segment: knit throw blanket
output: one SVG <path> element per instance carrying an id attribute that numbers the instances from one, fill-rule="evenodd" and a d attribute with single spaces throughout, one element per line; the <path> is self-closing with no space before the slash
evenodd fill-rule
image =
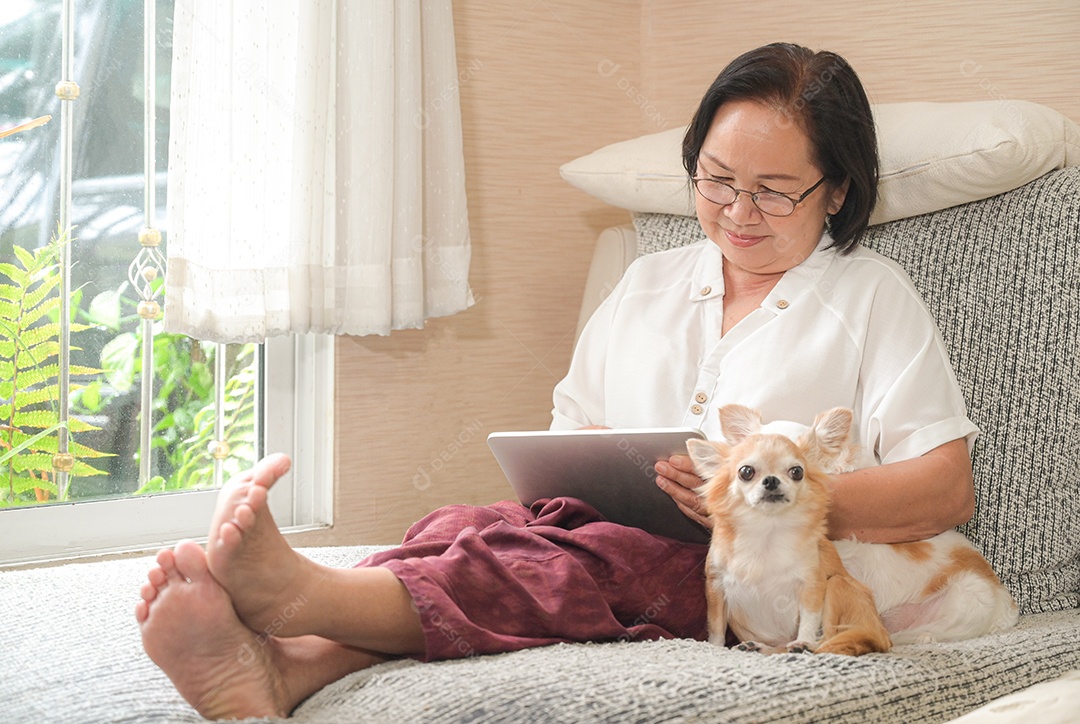
<path id="1" fill-rule="evenodd" d="M 293 713 L 297 722 L 557 722 L 760 721 L 817 722 L 828 720 L 860 722 L 939 721 L 957 716 L 998 697 L 1080 667 L 1080 621 L 1075 610 L 1023 617 L 1018 628 L 995 636 L 960 643 L 901 646 L 890 653 L 853 658 L 830 655 L 763 656 L 687 640 L 628 643 L 564 644 L 513 653 L 426 664 L 403 659 L 352 674 L 316 693 Z M 152 557 L 0 573 L 0 609 L 10 613 L 0 649 L 0 710 L 9 722 L 143 722 L 150 723 L 202 721 L 143 652 L 132 610 Z M 307 555 L 329 565 L 348 566 L 374 551 L 369 548 L 305 549 Z"/>

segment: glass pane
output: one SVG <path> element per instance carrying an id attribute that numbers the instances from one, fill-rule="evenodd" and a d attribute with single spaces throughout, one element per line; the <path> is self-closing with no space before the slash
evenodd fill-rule
<path id="1" fill-rule="evenodd" d="M 139 251 L 138 234 L 144 223 L 144 161 L 143 0 L 82 0 L 75 4 L 75 56 L 73 76 L 82 91 L 74 103 L 71 266 L 73 323 L 71 338 L 71 437 L 77 461 L 68 491 L 70 500 L 211 486 L 213 459 L 207 447 L 214 438 L 214 362 L 217 346 L 162 332 L 160 322 L 154 323 L 152 442 L 150 451 L 139 450 L 143 328 L 136 310 L 139 299 L 128 280 L 128 266 Z M 0 265 L 0 303 L 0 365 L 22 379 L 0 384 L 0 456 L 57 419 L 58 384 L 54 372 L 41 372 L 56 364 L 55 343 L 29 344 L 59 317 L 58 290 L 40 291 L 59 271 L 54 262 L 39 273 L 44 280 L 24 288 L 14 282 L 28 258 L 46 253 L 56 236 L 59 213 L 60 102 L 53 91 L 61 73 L 61 2 L 57 0 L 4 0 L 0 5 L 0 131 L 48 113 L 51 123 L 0 140 Z M 225 458 L 227 474 L 251 463 L 255 454 L 254 398 L 259 366 L 256 346 L 227 347 L 226 433 L 231 453 Z M 157 0 L 155 224 L 167 242 L 166 196 L 173 0 Z M 0 507 L 57 501 L 47 438 L 0 464 Z M 153 481 L 141 486 L 138 469 L 142 455 L 151 455 Z M 37 305 L 38 319 L 15 318 L 27 299 Z M 30 351 L 33 371 L 40 380 L 25 372 Z"/>
<path id="2" fill-rule="evenodd" d="M 225 453 L 223 458 L 224 480 L 249 467 L 256 457 L 256 396 L 260 390 L 258 345 L 219 345 L 197 341 L 185 336 L 160 333 L 155 336 L 155 364 L 154 427 L 152 446 L 154 477 L 140 492 L 151 493 L 210 487 L 214 485 L 215 414 L 215 383 L 216 356 L 219 349 L 224 348 L 226 377 L 223 402 Z M 138 460 L 133 460 L 133 473 L 137 476 Z"/>

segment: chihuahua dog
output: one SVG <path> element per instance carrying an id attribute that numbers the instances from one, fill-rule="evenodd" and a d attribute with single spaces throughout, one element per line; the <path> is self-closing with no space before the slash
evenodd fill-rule
<path id="1" fill-rule="evenodd" d="M 947 531 L 924 541 L 895 544 L 871 544 L 848 540 L 832 542 L 826 537 L 830 475 L 851 471 L 864 463 L 862 449 L 851 440 L 852 411 L 839 407 L 818 415 L 811 427 L 781 421 L 763 425 L 758 412 L 739 405 L 728 405 L 719 410 L 725 442 L 688 441 L 688 450 L 698 474 L 705 482 L 699 490 L 714 524 L 706 568 L 710 641 L 722 645 L 729 625 L 745 650 L 832 653 L 851 655 L 888 651 L 893 644 L 972 638 L 1015 625 L 1018 613 L 1015 603 L 984 557 L 958 531 Z"/>

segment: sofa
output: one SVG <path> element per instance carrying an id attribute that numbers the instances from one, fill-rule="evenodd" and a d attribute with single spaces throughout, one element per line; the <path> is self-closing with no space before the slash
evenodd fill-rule
<path id="1" fill-rule="evenodd" d="M 912 644 L 860 657 L 796 654 L 766 656 L 688 640 L 562 644 L 520 652 L 425 664 L 403 659 L 352 674 L 313 695 L 293 712 L 297 722 L 820 722 L 991 721 L 1068 721 L 1080 716 L 1080 316 L 1080 167 L 1063 161 L 1029 171 L 1034 177 L 1010 184 L 1016 187 L 971 201 L 937 198 L 939 208 L 884 221 L 871 229 L 864 243 L 904 265 L 939 323 L 974 421 L 983 430 L 973 450 L 977 500 L 975 517 L 960 529 L 982 550 L 1016 600 L 1022 613 L 1016 628 L 974 640 Z M 199 719 L 142 651 L 132 612 L 150 557 L 0 572 L 0 608 L 8 617 L 0 646 L 0 709 L 6 722 L 193 722 Z M 593 306 L 635 255 L 693 241 L 701 235 L 694 218 L 662 205 L 650 211 L 632 210 L 633 224 L 601 233 L 584 306 Z M 321 548 L 304 552 L 327 565 L 350 565 L 376 548 Z"/>

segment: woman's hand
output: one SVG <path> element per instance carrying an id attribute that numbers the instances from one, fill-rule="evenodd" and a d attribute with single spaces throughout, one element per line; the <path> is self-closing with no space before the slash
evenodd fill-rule
<path id="1" fill-rule="evenodd" d="M 691 459 L 685 455 L 675 455 L 664 461 L 659 461 L 655 464 L 657 486 L 669 494 L 686 516 L 711 531 L 712 523 L 696 490 L 704 482 L 694 473 Z"/>

